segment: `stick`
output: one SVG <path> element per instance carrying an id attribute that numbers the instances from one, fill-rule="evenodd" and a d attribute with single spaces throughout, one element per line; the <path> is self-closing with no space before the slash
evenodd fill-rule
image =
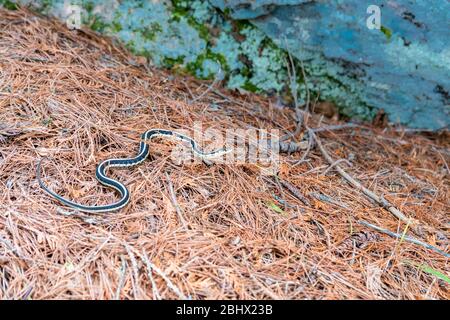
<path id="1" fill-rule="evenodd" d="M 365 226 L 386 234 L 398 239 L 402 239 L 404 240 L 421 246 L 434 251 L 448 258 L 450 258 L 450 254 L 447 253 L 429 244 L 423 242 L 419 240 L 405 235 L 392 232 L 375 225 L 369 223 L 363 220 L 359 220 L 358 223 Z"/>
<path id="2" fill-rule="evenodd" d="M 315 128 L 311 128 L 312 131 L 316 133 L 319 132 L 328 131 L 332 131 L 350 128 L 354 128 L 359 127 L 361 126 L 356 124 L 350 123 L 345 123 L 347 124 L 335 125 L 331 125 Z"/>
<path id="3" fill-rule="evenodd" d="M 183 218 L 182 211 L 178 204 L 174 190 L 173 185 L 167 172 L 165 172 L 166 178 L 168 182 L 169 191 L 171 199 L 171 201 L 184 228 L 187 228 L 187 225 L 185 219 Z"/>
<path id="4" fill-rule="evenodd" d="M 179 299 L 183 300 L 187 300 L 188 298 L 182 293 L 180 289 L 176 287 L 163 271 L 161 270 L 148 260 L 146 261 L 147 267 L 151 270 L 153 270 L 159 275 L 166 281 L 168 287 L 171 289 L 178 295 Z"/>
<path id="5" fill-rule="evenodd" d="M 280 141 L 279 144 L 279 148 L 280 152 L 290 154 L 296 152 L 300 150 L 304 150 L 308 148 L 308 143 L 307 141 L 297 142 L 292 142 L 294 141 L 286 142 Z"/>
<path id="6" fill-rule="evenodd" d="M 119 282 L 114 299 L 115 300 L 119 300 L 120 298 L 120 293 L 124 285 L 125 281 L 125 277 L 127 268 L 127 264 L 126 261 L 122 255 L 121 257 L 122 265 L 121 270 L 121 274 L 119 280 Z"/>
<path id="7" fill-rule="evenodd" d="M 133 272 L 132 276 L 133 294 L 135 299 L 139 299 L 137 288 L 137 283 L 139 280 L 139 274 L 137 262 L 134 255 L 131 250 L 129 246 L 125 241 L 124 244 L 124 245 L 127 252 L 130 258 L 132 270 Z"/>
<path id="8" fill-rule="evenodd" d="M 349 166 L 353 166 L 352 165 L 347 159 L 339 159 L 335 161 L 334 162 L 334 163 L 329 166 L 324 172 L 323 175 L 326 175 L 331 169 L 339 164 L 339 163 L 344 162 Z"/>
<path id="9" fill-rule="evenodd" d="M 312 136 L 309 135 L 307 148 L 303 155 L 302 155 L 301 159 L 294 163 L 293 166 L 294 167 L 304 162 L 314 144 L 314 140 Z"/>
<path id="10" fill-rule="evenodd" d="M 162 299 L 153 277 L 152 274 L 152 270 L 151 266 L 150 261 L 144 249 L 143 252 L 143 259 L 146 264 L 147 269 L 149 278 L 152 284 L 153 299 L 160 300 Z"/>
<path id="11" fill-rule="evenodd" d="M 204 96 L 210 91 L 213 90 L 214 86 L 220 81 L 220 75 L 222 74 L 222 70 L 219 66 L 219 70 L 216 75 L 212 83 L 208 86 L 206 90 L 198 96 L 192 99 L 191 103 L 193 103 L 200 99 Z M 220 64 L 219 65 L 220 67 Z"/>
<path id="12" fill-rule="evenodd" d="M 294 186 L 288 182 L 282 179 L 279 179 L 279 182 L 286 188 L 298 199 L 305 204 L 305 205 L 310 206 L 310 203 L 308 199 L 300 193 L 300 191 Z"/>
<path id="13" fill-rule="evenodd" d="M 417 221 L 413 219 L 407 217 L 386 200 L 383 198 L 378 196 L 374 193 L 365 187 L 359 182 L 351 176 L 343 169 L 338 165 L 336 165 L 335 168 L 340 175 L 355 188 L 360 191 L 386 209 L 392 214 L 399 219 L 407 224 L 412 225 L 417 225 Z M 335 162 L 325 149 L 321 142 L 312 130 L 308 130 L 309 134 L 313 137 L 323 156 L 331 165 Z"/>
<path id="14" fill-rule="evenodd" d="M 296 71 L 295 64 L 288 45 L 286 37 L 284 39 L 287 53 L 288 53 L 287 67 L 288 77 L 290 85 L 290 89 L 294 100 L 294 104 L 296 121 L 296 128 L 292 136 L 294 137 L 300 133 L 302 128 L 306 123 L 307 119 L 303 116 L 308 116 L 308 113 L 304 113 L 300 108 L 298 101 L 298 88 Z M 302 74 L 307 96 L 307 98 L 305 106 L 305 110 L 308 111 L 310 102 L 310 93 L 308 87 L 307 80 L 302 60 L 299 60 L 301 64 L 301 68 Z M 286 140 L 289 136 L 288 134 L 280 139 L 282 141 Z"/>

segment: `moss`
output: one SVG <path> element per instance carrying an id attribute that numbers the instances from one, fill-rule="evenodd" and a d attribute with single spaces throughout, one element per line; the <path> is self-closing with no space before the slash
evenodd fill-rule
<path id="1" fill-rule="evenodd" d="M 227 8 L 224 9 L 223 14 L 226 19 L 231 20 L 231 9 L 227 7 Z"/>
<path id="2" fill-rule="evenodd" d="M 242 87 L 244 89 L 251 92 L 261 92 L 261 90 L 255 85 L 249 81 L 246 81 Z"/>
<path id="3" fill-rule="evenodd" d="M 110 26 L 110 28 L 113 33 L 117 33 L 123 30 L 122 26 L 119 22 L 115 21 L 113 21 Z"/>
<path id="4" fill-rule="evenodd" d="M 178 22 L 182 19 L 181 18 L 188 16 L 188 10 L 176 7 L 174 7 L 171 12 L 172 12 L 171 20 L 174 21 Z"/>
<path id="5" fill-rule="evenodd" d="M 246 76 L 251 83 L 258 88 L 257 92 L 280 92 L 288 81 L 286 65 L 286 53 L 278 47 L 260 31 L 252 26 L 245 26 L 239 33 L 246 38 L 239 43 L 239 59 L 244 61 L 248 69 L 240 73 Z"/>
<path id="6" fill-rule="evenodd" d="M 199 32 L 199 36 L 203 39 L 208 41 L 210 37 L 210 32 L 208 28 L 204 25 L 198 23 L 191 17 L 190 16 L 187 20 L 189 24 L 193 27 Z"/>
<path id="7" fill-rule="evenodd" d="M 41 11 L 46 12 L 51 8 L 53 4 L 53 0 L 42 0 L 41 3 L 42 8 Z"/>
<path id="8" fill-rule="evenodd" d="M 91 13 L 93 11 L 94 7 L 94 3 L 91 1 L 87 1 L 82 3 L 82 7 L 89 13 Z"/>
<path id="9" fill-rule="evenodd" d="M 9 10 L 17 10 L 19 7 L 19 5 L 9 0 L 0 0 L 0 5 Z"/>
<path id="10" fill-rule="evenodd" d="M 226 61 L 225 57 L 221 54 L 217 53 L 213 53 L 209 48 L 207 49 L 206 58 L 218 61 L 225 72 L 229 72 L 229 68 L 226 62 Z"/>
<path id="11" fill-rule="evenodd" d="M 240 70 L 240 74 L 245 77 L 247 78 L 251 77 L 252 73 L 250 68 L 246 66 L 244 67 Z"/>
<path id="12" fill-rule="evenodd" d="M 232 20 L 232 23 L 236 30 L 240 32 L 247 28 L 255 28 L 246 20 Z M 268 37 L 267 39 L 269 39 Z"/>
<path id="13" fill-rule="evenodd" d="M 207 60 L 215 61 L 220 64 L 221 70 L 228 74 L 229 69 L 226 63 L 225 57 L 221 54 L 212 52 L 208 47 L 205 53 L 199 55 L 195 61 L 186 65 L 186 71 L 191 74 L 195 76 L 199 76 L 199 71 L 203 69 L 204 62 Z M 211 79 L 215 78 L 215 74 L 208 74 L 200 77 L 204 79 Z"/>
<path id="14" fill-rule="evenodd" d="M 392 35 L 392 31 L 388 28 L 382 25 L 380 29 L 380 30 L 386 37 L 388 41 L 391 39 Z"/>
<path id="15" fill-rule="evenodd" d="M 125 47 L 130 50 L 133 54 L 137 55 L 142 54 L 142 52 L 138 52 L 136 49 L 134 41 L 130 41 L 126 43 L 125 42 Z"/>
<path id="16" fill-rule="evenodd" d="M 200 37 L 205 40 L 208 41 L 210 37 L 210 32 L 208 28 L 205 24 L 200 23 L 196 21 L 192 14 L 191 10 L 185 6 L 185 1 L 176 0 L 172 0 L 172 5 L 171 11 L 172 15 L 171 19 L 178 22 L 185 18 L 189 25 L 196 29 L 198 32 Z"/>
<path id="17" fill-rule="evenodd" d="M 173 68 L 177 66 L 178 67 L 183 64 L 185 56 L 180 56 L 176 58 L 163 57 L 163 65 L 168 68 Z"/>
<path id="18" fill-rule="evenodd" d="M 95 31 L 99 32 L 103 32 L 108 26 L 108 24 L 104 22 L 102 18 L 95 15 L 90 24 L 90 28 Z"/>
<path id="19" fill-rule="evenodd" d="M 148 40 L 151 40 L 149 41 L 155 40 L 156 36 L 156 34 L 162 31 L 162 29 L 160 25 L 158 23 L 154 22 L 149 26 L 147 26 L 143 28 L 142 33 L 143 37 Z"/>

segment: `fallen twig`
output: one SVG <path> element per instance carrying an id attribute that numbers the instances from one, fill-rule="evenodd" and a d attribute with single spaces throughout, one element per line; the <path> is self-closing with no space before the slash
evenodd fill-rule
<path id="1" fill-rule="evenodd" d="M 292 141 L 286 142 L 280 141 L 279 144 L 279 151 L 283 153 L 288 153 L 288 154 L 296 152 L 300 150 L 304 150 L 308 148 L 308 142 L 306 141 L 296 142 Z"/>
<path id="2" fill-rule="evenodd" d="M 139 280 L 139 268 L 135 257 L 129 245 L 125 242 L 124 241 L 124 246 L 130 258 L 132 270 L 133 272 L 132 278 L 133 290 L 133 294 L 135 299 L 139 299 L 139 295 L 137 289 L 137 284 Z"/>
<path id="3" fill-rule="evenodd" d="M 345 123 L 347 124 L 336 125 L 332 125 L 319 127 L 315 128 L 311 128 L 312 131 L 316 133 L 319 132 L 328 131 L 332 131 L 345 129 L 350 128 L 360 127 L 359 125 L 351 123 Z"/>
<path id="4" fill-rule="evenodd" d="M 182 211 L 179 205 L 178 204 L 174 190 L 173 185 L 167 172 L 165 172 L 166 177 L 168 184 L 169 191 L 170 195 L 171 201 L 174 207 L 184 228 L 187 228 L 187 224 L 182 214 Z"/>
<path id="5" fill-rule="evenodd" d="M 308 199 L 300 193 L 300 191 L 294 186 L 288 182 L 282 179 L 279 179 L 280 184 L 284 186 L 287 189 L 298 199 L 305 204 L 305 205 L 310 206 L 310 203 Z"/>
<path id="6" fill-rule="evenodd" d="M 363 193 L 371 199 L 378 203 L 381 206 L 386 209 L 396 217 L 407 224 L 411 225 L 412 227 L 418 223 L 417 221 L 411 218 L 406 217 L 403 213 L 396 208 L 385 199 L 377 195 L 365 187 L 350 175 L 343 169 L 337 164 L 335 167 L 338 173 L 348 182 L 355 188 Z M 313 137 L 319 149 L 324 157 L 331 165 L 335 162 L 332 157 L 331 157 L 313 131 L 309 130 L 309 134 Z"/>
<path id="7" fill-rule="evenodd" d="M 291 135 L 295 137 L 301 130 L 304 123 L 304 113 L 300 109 L 298 102 L 298 88 L 296 70 L 294 62 L 287 43 L 285 38 L 287 52 L 289 60 L 288 58 L 287 68 L 290 87 L 291 93 L 293 97 L 294 101 L 295 115 L 297 122 L 295 132 Z M 302 66 L 302 70 L 304 77 L 305 85 L 308 97 L 308 101 L 306 106 L 308 109 L 309 101 L 309 91 L 307 87 L 305 74 L 304 73 L 303 64 Z M 287 135 L 280 140 L 284 140 L 288 138 Z"/>
<path id="8" fill-rule="evenodd" d="M 422 246 L 426 248 L 434 251 L 448 258 L 450 258 L 450 254 L 447 253 L 427 243 L 421 241 L 417 239 L 401 234 L 392 232 L 386 229 L 384 229 L 380 227 L 369 223 L 363 220 L 359 220 L 358 223 L 365 226 L 386 234 L 398 239 L 402 239 L 409 242 Z"/>
<path id="9" fill-rule="evenodd" d="M 164 272 L 157 267 L 151 262 L 147 259 L 146 263 L 149 270 L 153 270 L 159 275 L 166 281 L 168 287 L 171 289 L 178 295 L 179 299 L 186 300 L 188 299 L 181 291 L 180 289 L 176 287 L 173 283 L 167 276 Z"/>
<path id="10" fill-rule="evenodd" d="M 117 300 L 121 299 L 120 298 L 120 293 L 124 285 L 125 281 L 125 277 L 127 268 L 127 264 L 125 258 L 121 255 L 122 266 L 121 267 L 121 272 L 119 280 L 119 282 L 115 295 L 114 299 Z"/>
<path id="11" fill-rule="evenodd" d="M 198 96 L 192 99 L 191 102 L 192 103 L 193 103 L 200 99 L 213 89 L 217 83 L 221 80 L 221 77 L 220 77 L 223 73 L 221 68 L 219 67 L 219 70 L 216 75 L 212 83 L 208 86 L 206 90 Z M 218 65 L 220 66 L 220 64 Z"/>
<path id="12" fill-rule="evenodd" d="M 150 261 L 146 252 L 143 249 L 143 259 L 146 264 L 147 269 L 148 271 L 148 275 L 152 285 L 153 298 L 157 300 L 161 300 L 162 299 L 158 289 L 155 282 L 152 274 L 152 270 L 151 266 Z"/>
<path id="13" fill-rule="evenodd" d="M 302 156 L 300 160 L 296 161 L 293 165 L 293 167 L 294 167 L 304 162 L 310 151 L 313 148 L 314 144 L 314 140 L 312 136 L 310 135 L 309 134 L 308 143 L 306 150 Z"/>
<path id="14" fill-rule="evenodd" d="M 308 194 L 310 195 L 321 201 L 324 201 L 338 206 L 347 209 L 349 209 L 349 207 L 345 204 L 338 201 L 324 194 L 320 193 L 313 192 Z"/>
<path id="15" fill-rule="evenodd" d="M 346 159 L 339 159 L 335 161 L 324 171 L 323 175 L 326 175 L 332 168 L 336 166 L 340 163 L 345 162 L 347 165 L 352 166 L 352 164 Z"/>

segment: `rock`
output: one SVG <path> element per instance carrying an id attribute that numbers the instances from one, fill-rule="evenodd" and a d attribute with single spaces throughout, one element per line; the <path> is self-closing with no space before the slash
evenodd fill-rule
<path id="1" fill-rule="evenodd" d="M 273 93 L 282 97 L 297 92 L 299 105 L 305 103 L 307 91 L 299 68 L 303 63 L 307 78 L 307 87 L 314 98 L 319 94 L 321 100 L 332 102 L 345 116 L 372 121 L 378 113 L 378 123 L 392 122 L 423 129 L 437 129 L 450 126 L 450 49 L 448 43 L 450 36 L 450 3 L 444 0 L 430 1 L 389 0 L 380 5 L 380 26 L 375 28 L 377 20 L 370 2 L 358 0 L 335 1 L 293 0 L 228 0 L 164 1 L 112 0 L 107 2 L 100 0 L 0 0 L 0 5 L 13 10 L 18 4 L 32 7 L 43 14 L 57 17 L 72 28 L 88 27 L 119 40 L 137 56 L 142 56 L 155 66 L 183 70 L 203 79 L 223 78 L 228 88 L 263 93 Z M 297 72 L 296 81 L 291 81 L 287 69 L 287 51 L 292 55 Z M 382 119 L 380 109 L 386 112 Z"/>
<path id="2" fill-rule="evenodd" d="M 209 0 L 212 4 L 223 10 L 229 9 L 234 19 L 248 19 L 281 47 L 288 50 L 297 58 L 302 60 L 314 85 L 312 89 L 319 90 L 322 98 L 335 101 L 338 105 L 351 106 L 347 113 L 364 113 L 371 109 L 371 117 L 380 109 L 384 109 L 390 120 L 418 128 L 437 129 L 450 126 L 450 50 L 448 43 L 450 36 L 450 3 L 446 1 L 409 1 L 391 0 L 380 6 L 381 20 L 380 29 L 369 29 L 366 23 L 371 14 L 366 14 L 371 1 L 351 0 L 343 1 L 229 1 Z"/>
<path id="3" fill-rule="evenodd" d="M 261 0 L 257 1 L 235 0 L 210 0 L 211 4 L 219 8 L 223 11 L 226 9 L 230 9 L 230 14 L 233 19 L 243 19 L 247 20 L 256 18 L 261 16 L 266 15 L 273 11 L 277 6 L 284 5 L 297 5 L 302 3 L 311 2 L 311 0 Z"/>

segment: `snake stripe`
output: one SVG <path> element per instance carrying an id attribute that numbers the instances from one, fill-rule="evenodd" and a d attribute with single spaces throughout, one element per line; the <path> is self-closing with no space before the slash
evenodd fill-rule
<path id="1" fill-rule="evenodd" d="M 130 158 L 117 159 L 113 158 L 102 161 L 96 168 L 96 178 L 101 184 L 114 189 L 120 193 L 121 197 L 119 201 L 107 205 L 89 206 L 80 204 L 63 197 L 47 187 L 43 182 L 41 178 L 41 164 L 42 160 L 37 164 L 36 174 L 40 187 L 50 195 L 64 204 L 80 211 L 92 213 L 101 213 L 115 211 L 120 209 L 127 205 L 130 199 L 130 194 L 127 188 L 120 182 L 111 178 L 107 177 L 106 172 L 109 167 L 130 167 L 138 165 L 144 161 L 149 156 L 149 145 L 146 143 L 155 137 L 173 137 L 178 140 L 188 142 L 196 155 L 204 159 L 216 157 L 230 151 L 231 150 L 221 149 L 211 152 L 206 153 L 199 149 L 196 142 L 191 138 L 182 134 L 170 130 L 160 129 L 150 129 L 141 135 L 142 140 L 139 145 L 139 150 L 137 156 Z"/>

